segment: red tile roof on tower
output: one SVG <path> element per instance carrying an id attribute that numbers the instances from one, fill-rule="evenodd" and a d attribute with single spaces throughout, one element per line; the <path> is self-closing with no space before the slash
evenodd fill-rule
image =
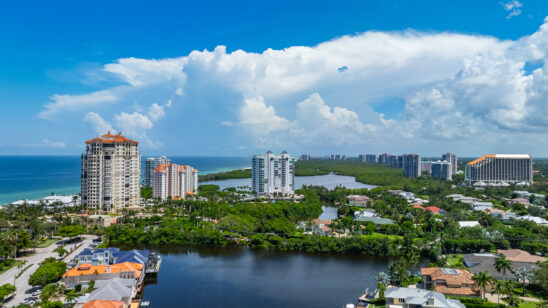
<path id="1" fill-rule="evenodd" d="M 127 138 L 123 136 L 119 133 L 115 135 L 111 134 L 110 131 L 108 133 L 101 136 L 102 137 L 97 137 L 86 141 L 85 143 L 90 144 L 96 142 L 105 144 L 106 143 L 120 143 L 129 142 L 133 143 L 138 144 L 138 142 Z"/>
<path id="2" fill-rule="evenodd" d="M 160 165 L 155 169 L 154 168 L 153 172 L 162 172 L 166 170 L 166 168 L 170 165 L 168 164 L 164 164 Z"/>

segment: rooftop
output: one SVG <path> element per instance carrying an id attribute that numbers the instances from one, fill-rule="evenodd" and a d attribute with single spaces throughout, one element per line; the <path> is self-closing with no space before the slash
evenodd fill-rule
<path id="1" fill-rule="evenodd" d="M 121 132 L 115 135 L 111 134 L 110 131 L 106 134 L 101 136 L 102 137 L 97 137 L 86 141 L 85 143 L 89 144 L 94 143 L 100 143 L 104 144 L 109 143 L 121 143 L 128 142 L 136 144 L 138 144 L 138 142 L 127 138 L 121 135 Z"/>
<path id="2" fill-rule="evenodd" d="M 504 255 L 509 260 L 513 262 L 517 262 L 536 263 L 537 261 L 544 262 L 547 260 L 542 257 L 533 255 L 532 256 L 529 252 L 518 249 L 512 249 L 508 250 L 497 250 L 498 253 Z"/>

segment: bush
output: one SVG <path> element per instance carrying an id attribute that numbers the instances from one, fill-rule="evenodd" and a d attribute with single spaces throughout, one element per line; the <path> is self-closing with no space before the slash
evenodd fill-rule
<path id="1" fill-rule="evenodd" d="M 54 258 L 47 258 L 42 262 L 40 266 L 29 278 L 29 284 L 33 286 L 44 286 L 51 283 L 57 282 L 66 271 L 66 262 L 58 261 Z"/>

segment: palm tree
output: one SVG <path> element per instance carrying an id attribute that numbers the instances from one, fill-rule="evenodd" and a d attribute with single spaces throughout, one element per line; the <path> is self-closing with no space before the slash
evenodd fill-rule
<path id="1" fill-rule="evenodd" d="M 505 293 L 506 289 L 506 287 L 503 282 L 504 281 L 496 280 L 493 286 L 493 290 L 496 295 L 497 293 L 497 304 L 500 304 L 500 295 Z"/>
<path id="2" fill-rule="evenodd" d="M 488 271 L 484 271 L 478 273 L 473 276 L 473 280 L 477 283 L 478 287 L 482 290 L 483 298 L 484 301 L 486 301 L 486 297 L 485 294 L 487 285 L 492 281 L 493 281 L 493 277 L 491 277 L 488 273 Z"/>
<path id="3" fill-rule="evenodd" d="M 512 261 L 506 259 L 506 256 L 501 254 L 495 261 L 495 267 L 498 272 L 502 272 L 503 274 L 503 281 L 505 281 L 507 271 L 512 271 Z"/>

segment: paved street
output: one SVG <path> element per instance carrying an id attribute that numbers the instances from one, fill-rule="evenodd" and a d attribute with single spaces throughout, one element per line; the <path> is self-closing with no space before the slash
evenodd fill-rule
<path id="1" fill-rule="evenodd" d="M 37 289 L 27 284 L 31 274 L 35 272 L 39 265 L 39 263 L 49 257 L 58 257 L 58 253 L 52 251 L 58 247 L 55 243 L 45 248 L 36 248 L 36 254 L 19 259 L 28 261 L 21 269 L 13 268 L 1 275 L 0 276 L 0 285 L 7 283 L 13 284 L 15 279 L 16 293 L 14 297 L 8 302 L 4 304 L 7 307 L 17 306 L 18 304 L 22 303 L 24 299 L 30 296 Z M 92 235 L 84 235 L 84 240 L 81 246 L 64 258 L 65 262 L 69 261 L 73 258 L 89 245 L 96 236 Z M 30 265 L 32 265 L 17 279 L 14 278 L 21 270 Z M 70 244 L 66 248 L 69 252 L 74 244 Z"/>

